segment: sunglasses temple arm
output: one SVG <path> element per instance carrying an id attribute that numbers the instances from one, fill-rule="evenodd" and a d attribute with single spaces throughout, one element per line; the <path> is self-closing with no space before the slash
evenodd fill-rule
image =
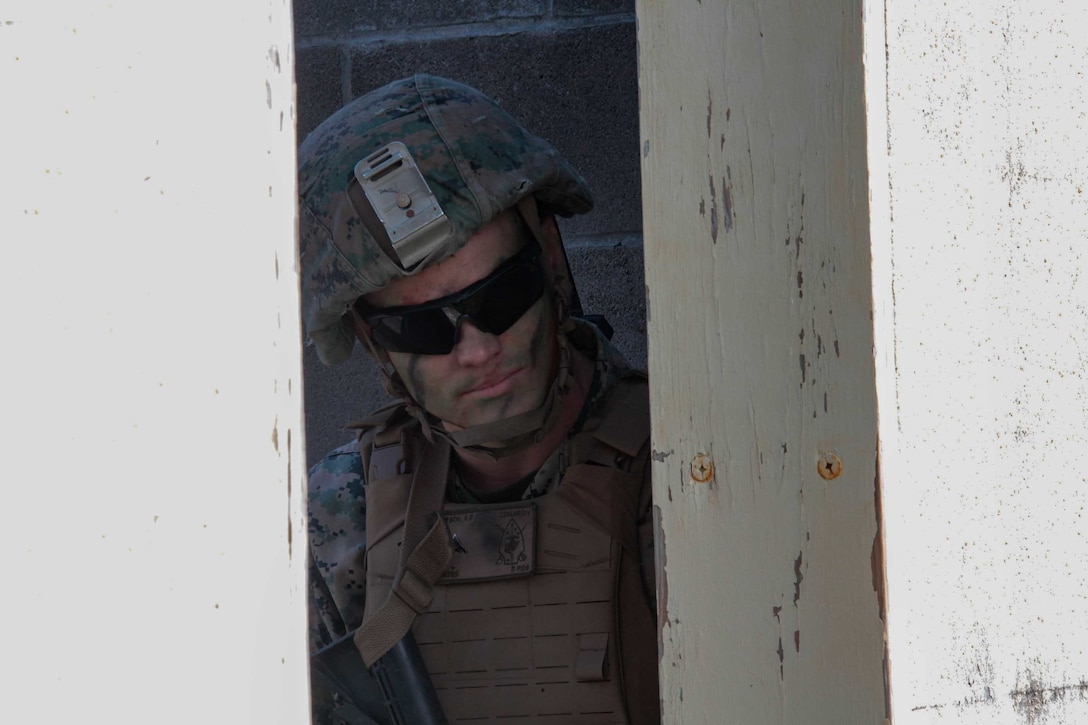
<path id="1" fill-rule="evenodd" d="M 571 287 L 570 313 L 573 317 L 584 318 L 584 312 L 573 273 L 571 267 L 561 232 L 556 224 L 556 232 L 559 242 L 558 246 L 561 253 Z"/>
<path id="2" fill-rule="evenodd" d="M 565 266 L 571 289 L 570 312 L 571 316 L 586 320 L 596 326 L 605 336 L 608 340 L 612 339 L 614 331 L 611 325 L 603 315 L 597 314 L 586 314 L 583 309 L 576 283 L 561 234 L 556 224 L 556 231 L 559 241 L 559 246 Z"/>

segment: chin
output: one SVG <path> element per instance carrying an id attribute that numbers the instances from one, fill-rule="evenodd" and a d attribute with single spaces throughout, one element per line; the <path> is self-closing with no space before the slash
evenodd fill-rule
<path id="1" fill-rule="evenodd" d="M 543 404 L 550 386 L 544 386 L 531 392 L 522 391 L 522 395 L 504 400 L 498 399 L 480 406 L 474 410 L 464 412 L 458 419 L 466 422 L 454 424 L 460 428 L 465 428 L 491 424 L 536 410 Z"/>

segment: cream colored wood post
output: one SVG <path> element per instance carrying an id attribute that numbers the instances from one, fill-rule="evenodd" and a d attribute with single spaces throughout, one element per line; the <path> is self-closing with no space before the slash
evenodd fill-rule
<path id="1" fill-rule="evenodd" d="M 197 0 L 176 4 L 126 0 L 13 0 L 0 7 L 0 128 L 4 150 L 0 170 L 0 317 L 5 350 L 0 400 L 3 519 L 0 536 L 3 606 L 0 621 L 0 723 L 306 723 L 307 713 L 300 349 L 295 251 L 294 92 L 290 3 L 274 0 Z"/>
<path id="2" fill-rule="evenodd" d="M 997 725 L 1088 723 L 1088 258 L 1088 82 L 1088 4 L 1061 1 L 961 3 L 915 1 L 866 3 L 866 14 L 882 21 L 867 30 L 875 308 L 888 575 L 891 692 L 895 725 L 946 723 Z"/>
<path id="3" fill-rule="evenodd" d="M 885 716 L 879 504 L 863 80 L 861 3 L 839 0 L 798 3 L 711 0 L 695 3 L 639 1 L 638 10 L 643 171 L 655 499 L 660 511 L 660 605 L 662 698 L 666 722 L 683 725 L 784 723 L 840 725 L 881 723 Z"/>

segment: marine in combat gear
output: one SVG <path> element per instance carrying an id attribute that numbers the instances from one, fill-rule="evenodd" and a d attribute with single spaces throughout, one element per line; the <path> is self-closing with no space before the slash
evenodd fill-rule
<path id="1" fill-rule="evenodd" d="M 357 342 L 378 362 L 385 386 L 398 402 L 356 425 L 358 439 L 328 454 L 309 475 L 310 635 L 314 652 L 349 634 L 365 666 L 375 665 L 411 631 L 442 709 L 449 721 L 639 725 L 659 722 L 646 379 L 628 366 L 600 329 L 580 318 L 557 219 L 589 211 L 593 201 L 585 181 L 547 142 L 529 133 L 493 101 L 469 86 L 432 76 L 416 74 L 354 100 L 319 126 L 300 146 L 300 251 L 304 324 L 310 341 L 326 365 L 347 361 Z M 314 723 L 366 722 L 349 699 L 314 685 Z"/>

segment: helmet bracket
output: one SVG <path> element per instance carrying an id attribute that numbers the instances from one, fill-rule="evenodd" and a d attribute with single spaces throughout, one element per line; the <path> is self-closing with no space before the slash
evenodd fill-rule
<path id="1" fill-rule="evenodd" d="M 365 225 L 390 257 L 401 269 L 410 270 L 444 246 L 452 231 L 452 226 L 404 143 L 398 141 L 390 143 L 358 162 L 354 168 L 354 179 L 364 194 L 360 195 L 349 187 L 348 194 Z"/>

